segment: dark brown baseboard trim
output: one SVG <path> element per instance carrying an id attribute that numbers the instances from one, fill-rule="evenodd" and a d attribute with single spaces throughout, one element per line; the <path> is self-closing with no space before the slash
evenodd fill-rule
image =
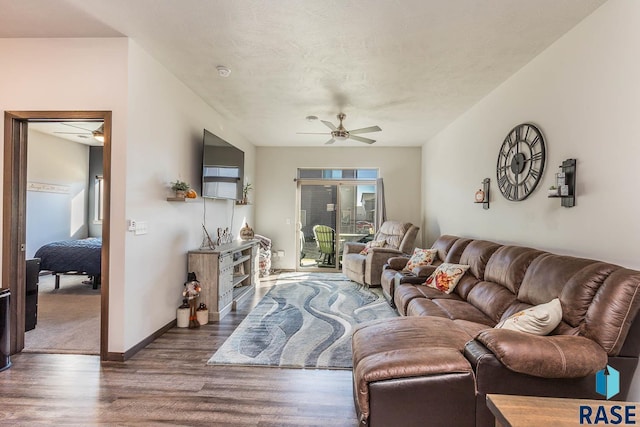
<path id="1" fill-rule="evenodd" d="M 139 351 L 145 347 L 170 329 L 176 326 L 176 318 L 143 340 L 130 349 L 123 353 L 108 352 L 106 360 L 108 361 L 123 362 L 129 359 L 135 355 Z"/>

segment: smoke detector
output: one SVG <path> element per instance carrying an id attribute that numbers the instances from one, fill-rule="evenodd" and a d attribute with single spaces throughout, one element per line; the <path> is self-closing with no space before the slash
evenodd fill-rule
<path id="1" fill-rule="evenodd" d="M 221 66 L 217 66 L 216 68 L 218 72 L 219 76 L 227 78 L 231 73 L 231 71 L 228 67 L 220 65 Z"/>

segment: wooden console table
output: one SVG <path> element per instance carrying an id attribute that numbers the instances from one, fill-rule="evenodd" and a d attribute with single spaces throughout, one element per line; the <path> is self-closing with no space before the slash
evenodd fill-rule
<path id="1" fill-rule="evenodd" d="M 488 394 L 487 399 L 487 405 L 495 417 L 497 427 L 537 427 L 541 426 L 566 427 L 580 426 L 580 405 L 592 406 L 594 414 L 591 418 L 595 417 L 596 407 L 601 405 L 607 410 L 607 414 L 611 413 L 610 408 L 617 405 L 623 407 L 628 405 L 635 406 L 635 423 L 640 419 L 640 404 L 633 402 L 623 402 L 617 401 L 555 398 L 528 396 Z M 626 425 L 623 421 L 617 425 Z M 620 414 L 624 416 L 624 409 Z M 600 421 L 600 425 L 605 424 Z"/>
<path id="2" fill-rule="evenodd" d="M 209 312 L 209 321 L 218 321 L 233 309 L 235 309 L 238 302 L 251 295 L 259 278 L 258 253 L 258 240 L 232 242 L 231 244 L 222 245 L 214 249 L 203 249 L 188 251 L 188 272 L 194 272 L 202 287 L 199 302 L 207 304 Z"/>

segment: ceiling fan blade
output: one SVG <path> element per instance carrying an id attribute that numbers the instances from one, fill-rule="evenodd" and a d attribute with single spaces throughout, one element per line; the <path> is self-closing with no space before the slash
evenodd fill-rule
<path id="1" fill-rule="evenodd" d="M 355 130 L 350 130 L 349 133 L 352 134 L 359 134 L 364 133 L 381 131 L 382 129 L 378 126 L 372 126 L 370 127 L 357 129 Z"/>
<path id="2" fill-rule="evenodd" d="M 320 121 L 332 130 L 332 131 L 336 131 L 337 129 L 335 125 L 330 122 L 322 120 Z"/>
<path id="3" fill-rule="evenodd" d="M 325 145 L 333 144 L 336 140 L 333 138 L 332 138 L 326 142 L 325 141 Z"/>
<path id="4" fill-rule="evenodd" d="M 295 134 L 306 134 L 323 135 L 327 135 L 331 133 L 329 132 L 321 132 L 323 133 L 316 132 L 312 133 L 302 132 L 298 132 Z"/>
<path id="5" fill-rule="evenodd" d="M 55 131 L 53 133 L 59 134 L 63 134 L 80 135 L 88 135 L 92 133 L 90 132 L 65 132 Z"/>
<path id="6" fill-rule="evenodd" d="M 372 144 L 377 141 L 372 139 L 356 136 L 350 134 L 349 138 L 357 141 L 369 144 Z"/>
<path id="7" fill-rule="evenodd" d="M 83 130 L 89 133 L 93 131 L 91 129 L 87 129 L 76 125 L 64 122 L 60 122 L 60 124 L 71 127 Z"/>

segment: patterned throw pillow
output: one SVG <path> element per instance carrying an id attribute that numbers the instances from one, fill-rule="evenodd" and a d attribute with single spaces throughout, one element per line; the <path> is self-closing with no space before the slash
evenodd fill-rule
<path id="1" fill-rule="evenodd" d="M 369 251 L 369 249 L 374 248 L 381 248 L 386 246 L 386 240 L 380 240 L 378 241 L 370 241 L 366 243 L 365 248 L 359 253 L 362 255 L 367 255 Z"/>
<path id="2" fill-rule="evenodd" d="M 437 257 L 437 249 L 427 249 L 415 248 L 412 256 L 405 267 L 403 271 L 411 271 L 417 267 L 429 265 L 433 263 Z"/>
<path id="3" fill-rule="evenodd" d="M 448 263 L 444 263 L 439 266 L 436 269 L 426 281 L 425 285 L 439 290 L 447 294 L 451 293 L 461 278 L 470 266 L 466 265 Z"/>
<path id="4" fill-rule="evenodd" d="M 509 329 L 537 335 L 547 335 L 557 327 L 562 318 L 562 309 L 560 301 L 557 298 L 547 303 L 538 305 L 514 314 L 496 325 L 495 328 Z"/>

